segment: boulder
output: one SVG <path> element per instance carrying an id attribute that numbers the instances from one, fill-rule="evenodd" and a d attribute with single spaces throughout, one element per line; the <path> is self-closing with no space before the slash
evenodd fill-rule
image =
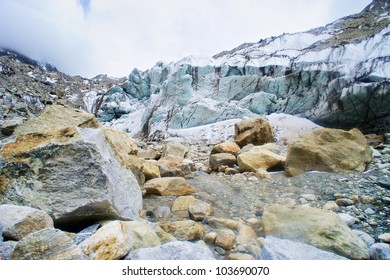
<path id="1" fill-rule="evenodd" d="M 41 230 L 45 228 L 53 228 L 53 220 L 48 214 L 41 210 L 26 206 L 8 205 L 0 205 L 0 224 L 3 225 L 3 236 L 9 239 L 16 240 L 20 240 L 25 236 L 31 233 Z"/>
<path id="2" fill-rule="evenodd" d="M 177 242 L 172 242 L 159 246 L 151 248 L 145 248 L 137 250 L 129 254 L 125 259 L 128 260 L 215 260 L 213 253 L 206 247 L 199 245 L 186 241 L 175 241 Z"/>
<path id="3" fill-rule="evenodd" d="M 200 238 L 204 236 L 204 230 L 203 226 L 193 221 L 189 220 L 184 220 L 186 221 L 166 222 L 159 222 L 158 225 L 165 231 L 171 234 L 176 238 L 179 240 L 194 240 Z"/>
<path id="4" fill-rule="evenodd" d="M 159 178 L 160 176 L 160 172 L 159 168 L 156 163 L 156 161 L 149 160 L 147 161 L 142 162 L 142 172 L 145 178 L 145 181 L 147 181 L 155 178 Z"/>
<path id="5" fill-rule="evenodd" d="M 237 160 L 239 167 L 242 172 L 248 171 L 249 172 L 255 172 L 259 169 L 264 170 L 275 167 L 282 167 L 284 163 L 285 158 L 269 150 L 265 147 L 259 146 L 254 146 L 250 151 L 242 153 L 238 156 Z"/>
<path id="6" fill-rule="evenodd" d="M 177 239 L 172 235 L 166 232 L 158 225 L 154 223 L 150 225 L 154 230 L 159 239 L 161 244 L 165 244 L 171 242 L 177 241 Z"/>
<path id="7" fill-rule="evenodd" d="M 184 218 L 189 218 L 189 208 L 191 205 L 195 205 L 201 202 L 201 201 L 192 196 L 181 196 L 176 198 L 172 205 L 171 211 L 177 216 Z"/>
<path id="8" fill-rule="evenodd" d="M 385 243 L 376 243 L 372 245 L 371 245 L 369 249 L 370 254 L 370 258 L 373 260 L 390 260 L 390 245 Z"/>
<path id="9" fill-rule="evenodd" d="M 273 205 L 265 209 L 262 219 L 263 223 L 263 233 L 266 235 L 272 235 L 275 237 L 283 238 L 306 243 L 322 249 L 327 250 L 351 259 L 369 259 L 369 254 L 367 245 L 353 233 L 341 218 L 336 214 L 330 211 L 308 207 L 300 207 L 293 209 L 283 206 L 277 205 Z"/>
<path id="10" fill-rule="evenodd" d="M 332 129 L 324 128 L 305 135 L 289 143 L 288 148 L 285 169 L 287 176 L 295 176 L 306 171 L 312 170 L 341 173 L 348 173 L 354 171 L 363 172 L 372 158 L 372 152 L 363 134 L 357 129 L 346 131 L 338 129 Z"/>
<path id="11" fill-rule="evenodd" d="M 166 177 L 164 178 L 156 178 L 149 181 L 145 183 L 144 188 L 146 192 L 145 195 L 152 195 L 150 194 L 165 196 L 179 196 L 191 194 L 197 191 L 193 187 L 186 182 L 185 178 L 179 177 Z"/>
<path id="12" fill-rule="evenodd" d="M 212 154 L 210 157 L 210 166 L 213 171 L 218 171 L 218 168 L 221 166 L 233 167 L 236 163 L 237 161 L 235 156 L 229 153 L 219 153 L 217 154 Z"/>
<path id="13" fill-rule="evenodd" d="M 12 241 L 2 242 L 0 240 L 0 261 L 3 260 L 10 260 L 15 247 L 17 243 L 16 241 Z"/>
<path id="14" fill-rule="evenodd" d="M 211 151 L 211 154 L 228 153 L 233 155 L 237 155 L 240 151 L 240 147 L 234 142 L 229 141 L 225 141 L 225 142 L 215 145 Z"/>
<path id="15" fill-rule="evenodd" d="M 30 234 L 21 239 L 17 244 L 12 254 L 11 259 L 14 260 L 81 260 L 86 259 L 86 257 L 81 250 L 68 235 L 57 229 L 47 228 Z"/>
<path id="16" fill-rule="evenodd" d="M 248 144 L 261 145 L 267 143 L 272 142 L 274 135 L 274 133 L 268 119 L 261 117 L 256 118 L 243 120 L 235 124 L 235 141 L 241 148 Z"/>
<path id="17" fill-rule="evenodd" d="M 139 221 L 128 221 L 130 222 L 125 222 L 127 230 L 128 235 L 131 240 L 131 246 L 132 244 L 130 251 L 132 251 L 136 250 L 140 248 L 144 248 L 153 247 L 161 245 L 160 239 L 153 228 L 147 224 L 143 223 Z"/>
<path id="18" fill-rule="evenodd" d="M 290 240 L 277 238 L 272 236 L 267 236 L 264 241 L 260 256 L 257 257 L 262 260 L 345 260 L 347 259 L 331 252 L 322 250 L 310 245 Z"/>
<path id="19" fill-rule="evenodd" d="M 352 230 L 353 233 L 357 236 L 369 247 L 375 243 L 375 239 L 370 236 L 370 235 L 365 232 L 358 230 Z"/>
<path id="20" fill-rule="evenodd" d="M 210 204 L 202 201 L 199 201 L 198 203 L 192 204 L 188 207 L 189 214 L 191 219 L 195 221 L 201 221 L 205 219 L 206 217 L 210 216 L 213 212 L 212 208 Z"/>
<path id="21" fill-rule="evenodd" d="M 179 157 L 184 158 L 189 151 L 189 149 L 183 145 L 179 143 L 169 142 L 171 143 L 167 143 L 163 149 L 161 156 L 162 157 L 171 156 L 175 156 Z"/>
<path id="22" fill-rule="evenodd" d="M 29 121 L 22 125 L 19 132 L 38 131 L 34 133 L 18 136 L 15 142 L 6 144 L 0 152 L 1 161 L 0 178 L 0 203 L 5 204 L 30 205 L 46 212 L 53 218 L 55 224 L 64 227 L 76 227 L 80 224 L 90 224 L 96 221 L 111 218 L 123 218 L 130 219 L 137 218 L 142 206 L 142 196 L 139 183 L 131 170 L 120 164 L 125 158 L 118 158 L 114 148 L 106 142 L 106 136 L 103 129 L 71 127 L 55 130 L 40 132 L 44 128 L 51 128 L 55 125 L 48 120 L 38 118 Z M 89 114 L 81 113 L 82 117 L 86 114 L 88 118 L 81 124 L 89 126 L 96 122 L 89 119 Z M 43 128 L 39 131 L 38 123 Z M 45 110 L 42 114 L 46 117 Z M 31 122 L 31 128 L 27 125 Z M 57 125 L 61 127 L 61 122 Z"/>
<path id="23" fill-rule="evenodd" d="M 230 229 L 222 229 L 217 232 L 217 234 L 214 244 L 215 242 L 215 245 L 228 250 L 232 249 L 234 247 L 236 240 L 236 234 Z"/>
<path id="24" fill-rule="evenodd" d="M 119 259 L 125 256 L 129 253 L 132 246 L 133 245 L 129 236 L 126 223 L 121 221 L 114 221 L 106 224 L 90 237 L 83 241 L 79 246 L 85 255 L 94 260 L 112 260 Z"/>
<path id="25" fill-rule="evenodd" d="M 183 177 L 190 176 L 192 172 L 191 167 L 192 169 L 191 164 L 190 164 L 182 158 L 181 157 L 169 155 L 169 156 L 164 157 L 157 161 L 156 163 L 160 171 L 161 178 L 162 177 Z"/>

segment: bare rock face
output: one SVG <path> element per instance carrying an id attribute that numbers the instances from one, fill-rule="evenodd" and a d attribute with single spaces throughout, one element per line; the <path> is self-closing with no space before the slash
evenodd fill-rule
<path id="1" fill-rule="evenodd" d="M 11 256 L 11 260 L 82 260 L 87 258 L 82 252 L 80 248 L 76 245 L 72 239 L 63 232 L 57 229 L 48 228 L 30 234 L 26 236 L 18 242 Z"/>
<path id="2" fill-rule="evenodd" d="M 283 238 L 306 243 L 325 250 L 331 251 L 342 256 L 352 259 L 369 259 L 370 255 L 366 244 L 352 232 L 342 219 L 336 214 L 332 212 L 324 210 L 307 207 L 303 207 L 292 209 L 284 206 L 274 205 L 269 207 L 264 211 L 263 218 L 263 231 L 265 235 L 271 235 L 275 237 Z"/>
<path id="3" fill-rule="evenodd" d="M 3 227 L 3 235 L 9 239 L 16 240 L 20 240 L 25 236 L 31 233 L 47 228 L 53 228 L 53 220 L 48 214 L 41 210 L 30 207 L 25 206 L 9 205 L 5 204 L 0 206 L 0 223 Z"/>
<path id="4" fill-rule="evenodd" d="M 293 141 L 288 145 L 288 149 L 285 170 L 287 176 L 295 176 L 305 171 L 312 170 L 342 173 L 348 173 L 354 171 L 363 172 L 372 158 L 372 152 L 365 137 L 358 129 L 354 129 L 347 131 L 336 129 L 331 129 L 325 128 L 305 135 Z"/>
<path id="5" fill-rule="evenodd" d="M 267 118 L 259 117 L 258 118 L 243 120 L 235 124 L 235 141 L 241 148 L 248 144 L 261 145 L 267 143 L 272 142 L 274 134 L 271 126 Z"/>
<path id="6" fill-rule="evenodd" d="M 121 164 L 126 157 L 117 152 L 116 145 L 120 139 L 117 137 L 114 144 L 107 143 L 104 129 L 98 128 L 83 128 L 72 126 L 63 128 L 64 125 L 73 124 L 72 120 L 80 117 L 80 125 L 91 127 L 101 126 L 89 114 L 62 106 L 55 106 L 54 110 L 50 107 L 43 112 L 42 117 L 27 122 L 18 128 L 16 141 L 5 145 L 0 152 L 0 204 L 30 205 L 42 210 L 49 214 L 57 225 L 70 226 L 82 223 L 90 223 L 98 220 L 110 218 L 124 218 L 128 219 L 137 218 L 142 207 L 142 196 L 139 184 L 130 167 Z M 56 127 L 52 122 L 53 118 L 59 122 Z M 123 151 L 127 156 L 132 149 Z M 63 115 L 65 124 L 60 121 Z"/>

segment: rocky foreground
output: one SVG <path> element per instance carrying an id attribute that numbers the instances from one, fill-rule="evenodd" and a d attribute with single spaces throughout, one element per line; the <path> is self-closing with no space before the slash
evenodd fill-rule
<path id="1" fill-rule="evenodd" d="M 294 128 L 294 133 L 286 133 L 281 137 L 281 128 L 265 118 L 245 119 L 235 124 L 235 132 L 230 141 L 200 142 L 137 142 L 125 133 L 106 128 L 99 123 L 92 114 L 65 106 L 55 105 L 46 108 L 39 117 L 17 126 L 1 144 L 0 157 L 0 259 L 239 259 L 243 260 L 262 259 L 390 259 L 390 205 L 390 148 L 388 136 L 364 135 L 357 129 L 347 131 L 314 126 L 309 130 Z"/>

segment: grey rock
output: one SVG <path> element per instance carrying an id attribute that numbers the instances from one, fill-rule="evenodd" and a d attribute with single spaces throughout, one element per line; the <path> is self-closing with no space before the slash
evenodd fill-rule
<path id="1" fill-rule="evenodd" d="M 206 247 L 194 244 L 190 242 L 184 241 L 175 241 L 177 242 L 172 242 L 159 246 L 151 248 L 142 248 L 131 253 L 127 255 L 125 259 L 130 260 L 214 260 L 215 258 L 210 250 Z"/>
<path id="2" fill-rule="evenodd" d="M 172 216 L 171 209 L 167 206 L 159 206 L 154 209 L 153 210 L 153 214 L 156 219 L 166 219 Z"/>
<path id="3" fill-rule="evenodd" d="M 0 205 L 0 222 L 3 226 L 3 236 L 9 239 L 16 240 L 20 240 L 25 236 L 33 232 L 38 231 L 45 228 L 53 228 L 53 220 L 48 214 L 41 210 L 30 207 L 25 206 L 11 205 Z"/>
<path id="4" fill-rule="evenodd" d="M 12 253 L 17 243 L 18 242 L 12 241 L 8 241 L 6 242 L 0 242 L 0 260 L 10 260 L 11 258 Z"/>
<path id="5" fill-rule="evenodd" d="M 358 230 L 352 230 L 352 232 L 356 234 L 360 239 L 364 241 L 364 244 L 365 242 L 368 247 L 369 247 L 375 243 L 375 239 L 365 232 Z"/>
<path id="6" fill-rule="evenodd" d="M 390 182 L 388 181 L 380 180 L 382 181 L 378 181 L 378 185 L 384 188 L 389 189 L 390 189 Z"/>
<path id="7" fill-rule="evenodd" d="M 271 236 L 267 236 L 265 240 L 261 251 L 261 255 L 257 256 L 257 259 L 266 260 L 345 260 L 347 259 L 331 252 L 322 250 L 310 245 L 306 244 L 285 239 L 282 239 Z"/>
<path id="8" fill-rule="evenodd" d="M 15 130 L 19 125 L 23 123 L 23 119 L 19 118 L 16 117 L 9 120 L 2 121 L 0 124 L 1 130 L 0 128 L 1 133 L 7 136 L 8 136 L 12 135 Z"/>
<path id="9" fill-rule="evenodd" d="M 338 213 L 338 215 L 349 227 L 353 225 L 354 223 L 358 221 L 359 220 L 354 217 L 348 214 L 342 213 Z"/>
<path id="10" fill-rule="evenodd" d="M 100 224 L 94 224 L 84 229 L 77 233 L 77 234 L 73 239 L 76 244 L 77 245 L 81 243 L 85 240 L 91 236 L 97 231 L 100 226 Z"/>
<path id="11" fill-rule="evenodd" d="M 385 243 L 376 243 L 372 245 L 371 245 L 369 249 L 370 254 L 370 258 L 373 260 L 390 260 L 390 245 Z"/>
<path id="12" fill-rule="evenodd" d="M 86 259 L 86 257 L 82 252 L 80 248 L 76 246 L 72 239 L 63 232 L 57 229 L 43 229 L 43 230 L 32 233 L 28 235 L 18 242 L 12 254 L 11 259 L 16 260 L 79 260 Z"/>
<path id="13" fill-rule="evenodd" d="M 3 240 L 3 227 L 0 220 L 0 242 L 4 241 Z"/>
<path id="14" fill-rule="evenodd" d="M 364 210 L 364 214 L 365 213 L 368 215 L 374 215 L 376 213 L 373 209 L 369 208 L 368 208 Z"/>

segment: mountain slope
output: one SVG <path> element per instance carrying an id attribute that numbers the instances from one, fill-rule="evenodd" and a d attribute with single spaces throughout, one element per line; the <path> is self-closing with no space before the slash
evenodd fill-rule
<path id="1" fill-rule="evenodd" d="M 127 131 L 131 134 L 152 138 L 156 136 L 162 137 L 171 129 L 179 129 L 199 126 L 236 118 L 249 117 L 277 112 L 292 114 L 305 117 L 323 126 L 345 128 L 358 127 L 365 131 L 384 132 L 390 123 L 390 113 L 388 109 L 390 102 L 390 26 L 390 4 L 383 0 L 376 0 L 359 14 L 343 18 L 326 26 L 299 33 L 283 35 L 262 40 L 257 43 L 246 43 L 230 51 L 226 51 L 209 58 L 191 56 L 170 64 L 159 62 L 152 68 L 144 72 L 134 69 L 126 81 L 110 89 L 107 93 L 98 95 L 90 107 L 106 125 Z"/>

